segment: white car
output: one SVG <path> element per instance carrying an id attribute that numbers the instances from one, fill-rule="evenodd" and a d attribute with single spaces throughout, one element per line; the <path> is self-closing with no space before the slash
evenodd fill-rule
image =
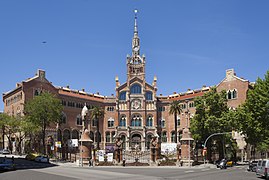
<path id="1" fill-rule="evenodd" d="M 267 159 L 263 160 L 259 160 L 257 166 L 256 170 L 256 174 L 262 177 L 265 177 L 266 180 L 269 180 L 269 160 Z"/>
<path id="2" fill-rule="evenodd" d="M 40 155 L 42 156 L 37 156 L 35 159 L 36 163 L 37 162 L 49 163 L 49 158 L 46 156 L 44 156 Z"/>

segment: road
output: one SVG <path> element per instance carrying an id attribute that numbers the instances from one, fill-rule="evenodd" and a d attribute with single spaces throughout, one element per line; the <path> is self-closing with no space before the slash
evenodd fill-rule
<path id="1" fill-rule="evenodd" d="M 58 166 L 49 167 L 36 169 L 26 169 L 7 172 L 0 174 L 0 179 L 3 180 L 69 180 L 73 180 L 77 179 L 84 180 L 94 179 L 109 180 L 130 179 L 139 180 L 172 180 L 176 179 L 193 180 L 229 180 L 233 179 L 240 180 L 259 180 L 255 174 L 255 173 L 246 171 L 246 166 L 242 166 L 229 168 L 225 170 L 221 170 L 213 168 L 189 168 L 167 167 L 123 167 L 96 167 L 92 168 L 86 167 L 80 167 Z"/>

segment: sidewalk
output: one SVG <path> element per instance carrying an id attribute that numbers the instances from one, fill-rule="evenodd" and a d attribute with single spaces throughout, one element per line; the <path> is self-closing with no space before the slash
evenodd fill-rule
<path id="1" fill-rule="evenodd" d="M 126 167 L 120 166 L 94 166 L 94 168 L 138 168 L 136 169 L 141 168 L 171 168 L 188 169 L 199 169 L 210 168 L 215 169 L 216 167 L 216 165 L 212 164 L 200 164 L 202 165 L 190 166 L 192 167 L 184 166 L 124 166 Z M 81 166 L 74 162 L 75 163 L 63 161 L 56 161 L 54 160 L 49 162 L 52 164 L 54 164 L 59 166 L 72 167 L 81 167 Z M 82 166 L 85 168 L 93 168 L 86 165 Z"/>

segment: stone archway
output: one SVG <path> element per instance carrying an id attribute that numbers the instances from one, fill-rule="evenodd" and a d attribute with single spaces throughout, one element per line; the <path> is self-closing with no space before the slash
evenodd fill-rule
<path id="1" fill-rule="evenodd" d="M 141 135 L 136 133 L 137 134 L 133 134 L 131 137 L 131 144 L 130 142 L 131 148 L 132 150 L 136 150 L 136 151 L 140 150 L 141 151 L 142 146 L 141 145 L 142 139 Z"/>

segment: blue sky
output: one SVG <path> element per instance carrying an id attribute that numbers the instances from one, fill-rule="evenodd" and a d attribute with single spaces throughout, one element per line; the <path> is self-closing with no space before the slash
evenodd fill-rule
<path id="1" fill-rule="evenodd" d="M 52 81 L 54 85 L 63 86 L 69 85 L 73 89 L 80 89 L 84 88 L 91 93 L 99 92 L 103 95 L 110 95 L 115 92 L 115 76 L 118 75 L 121 83 L 126 81 L 126 55 L 131 53 L 131 42 L 133 34 L 134 12 L 135 7 L 139 10 L 138 19 L 138 27 L 142 53 L 146 54 L 146 71 L 147 81 L 151 83 L 155 74 L 158 79 L 158 94 L 168 95 L 174 92 L 182 92 L 188 89 L 197 89 L 205 85 L 217 85 L 225 76 L 225 69 L 234 68 L 238 76 L 253 81 L 263 76 L 269 68 L 269 10 L 269 0 L 205 0 L 201 1 L 185 0 L 88 0 L 0 0 L 0 7 L 0 93 L 6 92 L 14 88 L 16 83 L 34 76 L 38 68 L 46 71 L 48 80 Z M 0 111 L 4 110 L 2 100 L 0 106 Z"/>

